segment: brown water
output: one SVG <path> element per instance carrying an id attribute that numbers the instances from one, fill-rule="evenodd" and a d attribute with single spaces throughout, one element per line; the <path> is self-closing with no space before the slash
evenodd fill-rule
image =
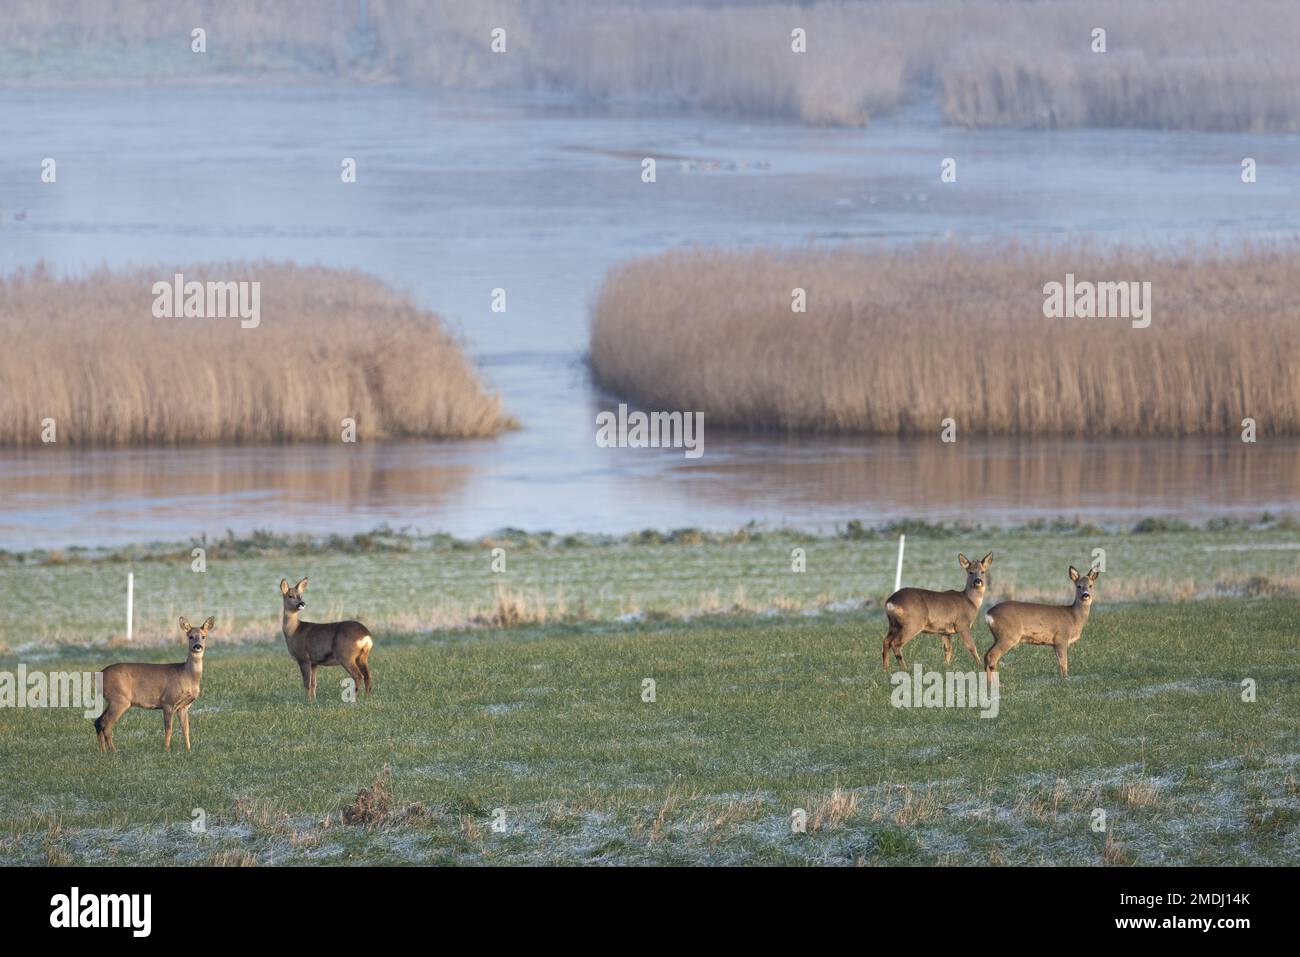
<path id="1" fill-rule="evenodd" d="M 674 450 L 597 448 L 593 416 L 613 403 L 592 388 L 583 364 L 589 302 L 609 266 L 638 255 L 697 243 L 741 246 L 1087 235 L 1100 242 L 1201 243 L 1296 235 L 1300 225 L 1300 139 L 1286 136 L 1100 131 L 1026 132 L 948 130 L 927 112 L 874 123 L 868 130 L 829 130 L 630 110 L 584 111 L 554 100 L 439 97 L 403 91 L 129 90 L 10 91 L 0 102 L 0 269 L 46 260 L 58 269 L 264 257 L 358 267 L 410 289 L 421 303 L 447 317 L 524 429 L 496 440 L 468 443 L 224 449 L 0 452 L 0 548 L 178 539 L 259 529 L 326 533 L 366 530 L 380 523 L 475 536 L 504 526 L 614 532 L 650 527 L 731 527 L 749 522 L 825 528 L 854 518 L 871 523 L 905 516 L 1006 524 L 1066 515 L 1104 522 L 1157 514 L 1191 518 L 1300 509 L 1300 441 L 1092 441 L 784 440 L 707 434 L 703 459 L 688 460 Z M 58 187 L 42 186 L 31 172 L 31 156 L 61 156 Z M 1248 189 L 1238 179 L 1240 156 L 1259 157 L 1270 173 Z M 359 183 L 342 189 L 337 170 L 341 156 L 358 158 Z M 960 157 L 959 184 L 938 184 L 938 159 Z M 639 182 L 642 155 L 662 155 L 655 186 Z M 490 312 L 490 291 L 508 289 L 508 313 Z"/>

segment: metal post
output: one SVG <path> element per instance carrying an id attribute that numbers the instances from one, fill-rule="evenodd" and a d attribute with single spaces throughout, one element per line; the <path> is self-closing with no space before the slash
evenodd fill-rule
<path id="1" fill-rule="evenodd" d="M 900 534 L 899 541 L 895 586 L 894 591 L 898 591 L 901 587 L 901 583 L 905 541 L 905 535 Z"/>

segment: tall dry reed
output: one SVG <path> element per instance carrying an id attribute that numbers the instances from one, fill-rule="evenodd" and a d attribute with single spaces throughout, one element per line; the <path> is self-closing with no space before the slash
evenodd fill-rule
<path id="1" fill-rule="evenodd" d="M 646 409 L 704 411 L 706 427 L 805 432 L 938 435 L 944 418 L 955 419 L 961 434 L 1156 435 L 1239 434 L 1244 417 L 1255 418 L 1260 435 L 1300 433 L 1300 250 L 1290 246 L 1252 249 L 1232 258 L 1192 252 L 1164 255 L 1143 250 L 980 248 L 941 245 L 891 251 L 761 252 L 678 251 L 632 262 L 611 272 L 594 303 L 590 361 L 600 385 Z M 1045 319 L 1043 285 L 1063 281 L 1069 272 L 1082 281 L 1150 281 L 1153 312 L 1149 328 L 1136 328 L 1126 319 Z M 807 290 L 807 313 L 792 312 L 794 288 Z"/>
<path id="2" fill-rule="evenodd" d="M 263 262 L 238 262 L 195 267 L 140 269 L 128 272 L 99 271 L 76 278 L 57 278 L 41 266 L 0 279 L 0 446 L 40 445 L 44 419 L 54 419 L 57 442 L 75 445 L 105 445 L 340 441 L 344 417 L 356 420 L 359 441 L 387 438 L 461 438 L 490 436 L 512 425 L 497 396 L 489 394 L 441 320 L 365 273 Z M 170 280 L 178 270 L 187 280 L 260 281 L 262 319 L 256 328 L 242 328 L 240 319 L 154 318 L 152 283 Z"/>
<path id="3" fill-rule="evenodd" d="M 967 126 L 1056 127 L 1086 125 L 1221 130 L 1300 130 L 1300 19 L 1293 0 L 1188 0 L 1136 3 L 1126 0 L 881 0 L 877 2 L 747 3 L 694 0 L 369 0 L 366 34 L 361 32 L 355 0 L 173 0 L 165 4 L 133 0 L 11 0 L 0 23 L 0 45 L 32 54 L 115 45 L 187 50 L 190 28 L 203 24 L 220 54 L 206 63 L 212 70 L 258 74 L 274 64 L 330 75 L 399 80 L 443 89 L 554 90 L 600 99 L 633 97 L 741 113 L 796 118 L 815 123 L 857 125 L 913 96 L 936 96 L 948 121 Z M 494 28 L 506 29 L 507 53 L 493 54 L 488 41 Z M 791 53 L 791 30 L 807 30 L 808 53 Z M 1107 53 L 1093 53 L 1091 32 L 1098 26 L 1107 29 Z M 189 73 L 170 59 L 160 74 Z M 73 57 L 64 66 L 74 74 L 83 58 Z"/>

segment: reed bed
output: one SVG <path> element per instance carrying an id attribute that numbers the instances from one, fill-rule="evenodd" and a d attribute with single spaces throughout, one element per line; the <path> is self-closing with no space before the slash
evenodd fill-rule
<path id="1" fill-rule="evenodd" d="M 1171 254 L 1135 249 L 928 246 L 889 250 L 781 251 L 677 251 L 628 263 L 611 272 L 594 302 L 589 361 L 599 385 L 647 410 L 703 411 L 707 427 L 762 431 L 939 436 L 942 420 L 953 418 L 960 434 L 1131 436 L 1214 434 L 1237 437 L 1247 417 L 1255 419 L 1259 435 L 1300 434 L 1300 382 L 1294 360 L 1300 353 L 1300 249 L 1290 245 L 1255 248 L 1230 256 L 1193 250 Z M 1043 285 L 1063 281 L 1069 272 L 1082 281 L 1150 281 L 1152 312 L 1149 328 L 1134 328 L 1129 320 L 1045 318 Z M 806 289 L 807 313 L 792 312 L 794 288 Z"/>
<path id="2" fill-rule="evenodd" d="M 265 262 L 237 262 L 199 266 L 94 272 L 77 278 L 57 278 L 41 266 L 0 278 L 0 327 L 7 347 L 0 355 L 0 446 L 41 445 L 44 420 L 53 419 L 57 445 L 95 446 L 269 443 L 342 441 L 345 418 L 355 419 L 357 441 L 392 438 L 450 439 L 490 436 L 514 425 L 496 396 L 488 393 L 441 320 L 375 279 L 360 272 Z M 261 325 L 244 329 L 239 318 L 155 318 L 152 283 L 169 280 L 178 271 L 188 280 L 255 281 L 261 282 Z"/>
<path id="3" fill-rule="evenodd" d="M 948 122 L 968 126 L 1059 127 L 1089 125 L 1178 129 L 1295 131 L 1300 128 L 1300 19 L 1291 0 L 1187 0 L 1140 3 L 1116 0 L 889 0 L 803 4 L 643 0 L 371 0 L 363 31 L 355 3 L 330 0 L 174 0 L 166 5 L 135 0 L 13 0 L 0 24 L 0 45 L 36 57 L 116 46 L 139 52 L 125 68 L 172 77 L 212 73 L 258 75 L 275 66 L 320 75 L 403 82 L 442 89 L 553 90 L 601 100 L 631 98 L 834 125 L 857 125 L 912 98 L 935 98 Z M 203 61 L 188 55 L 188 32 L 198 24 L 207 28 L 214 52 Z M 73 75 L 98 61 L 78 55 L 58 60 L 60 72 Z M 507 51 L 498 55 L 489 48 L 491 30 L 506 29 Z M 791 53 L 791 30 L 807 30 L 808 53 Z M 1107 30 L 1107 52 L 1092 52 L 1092 29 Z"/>

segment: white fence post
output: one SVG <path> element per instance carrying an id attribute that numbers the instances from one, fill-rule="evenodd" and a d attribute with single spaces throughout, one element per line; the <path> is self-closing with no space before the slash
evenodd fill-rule
<path id="1" fill-rule="evenodd" d="M 126 638 L 129 642 L 132 638 L 133 626 L 133 602 L 134 580 L 133 572 L 128 572 L 127 607 Z"/>
<path id="2" fill-rule="evenodd" d="M 901 587 L 901 583 L 903 563 L 905 539 L 905 535 L 900 534 L 895 585 L 894 591 L 898 591 Z"/>

